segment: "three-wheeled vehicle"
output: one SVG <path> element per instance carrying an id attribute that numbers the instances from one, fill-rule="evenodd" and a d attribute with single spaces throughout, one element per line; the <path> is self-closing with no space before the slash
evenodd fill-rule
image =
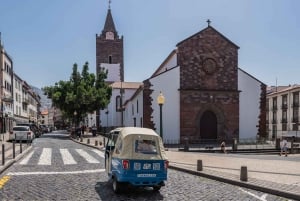
<path id="1" fill-rule="evenodd" d="M 108 141 L 106 145 L 105 158 L 105 163 L 106 171 L 110 179 L 112 179 L 113 187 L 114 192 L 118 193 L 122 191 L 126 185 L 129 185 L 137 187 L 153 187 L 154 192 L 160 190 L 161 186 L 164 186 L 167 179 L 167 174 L 168 162 L 162 140 L 160 136 L 156 132 L 151 129 L 134 127 L 125 127 L 123 128 L 119 128 L 118 132 L 110 132 Z"/>

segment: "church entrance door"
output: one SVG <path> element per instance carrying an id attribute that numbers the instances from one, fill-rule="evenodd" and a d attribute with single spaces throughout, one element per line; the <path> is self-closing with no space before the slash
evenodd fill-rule
<path id="1" fill-rule="evenodd" d="M 201 139 L 217 139 L 217 118 L 214 112 L 210 111 L 205 111 L 202 116 L 200 120 L 200 135 Z"/>

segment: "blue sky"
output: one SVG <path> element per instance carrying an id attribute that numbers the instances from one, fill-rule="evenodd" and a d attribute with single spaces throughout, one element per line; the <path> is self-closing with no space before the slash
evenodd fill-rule
<path id="1" fill-rule="evenodd" d="M 112 0 L 111 9 L 115 25 L 119 35 L 124 35 L 124 51 L 125 81 L 132 81 L 141 82 L 150 76 L 176 46 L 177 43 L 205 28 L 207 18 L 212 21 L 211 25 L 233 42 L 240 47 L 239 52 L 239 67 L 268 85 L 275 85 L 277 80 L 277 85 L 299 84 L 300 66 L 300 28 L 299 24 L 300 18 L 300 1 L 296 0 L 170 0 Z M 71 74 L 73 64 L 77 63 L 80 68 L 87 60 L 90 65 L 90 72 L 95 72 L 95 53 L 96 35 L 102 31 L 108 7 L 108 0 L 0 0 L 0 32 L 2 32 L 2 42 L 9 55 L 14 59 L 14 70 L 19 76 L 30 84 L 38 87 L 51 86 L 60 80 L 68 80 Z"/>

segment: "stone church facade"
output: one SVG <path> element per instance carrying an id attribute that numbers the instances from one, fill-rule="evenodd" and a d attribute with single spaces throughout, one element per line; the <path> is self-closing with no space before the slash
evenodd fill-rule
<path id="1" fill-rule="evenodd" d="M 124 80 L 123 36 L 119 37 L 114 25 L 111 12 L 109 8 L 102 33 L 96 37 L 96 57 L 97 71 L 104 69 L 108 70 L 108 82 L 112 83 L 113 91 L 111 102 L 106 109 L 99 112 L 99 123 L 102 127 L 135 126 L 152 128 L 162 135 L 165 142 L 183 142 L 186 138 L 191 142 L 197 142 L 203 140 L 226 140 L 230 141 L 235 138 L 240 139 L 262 137 L 266 136 L 265 123 L 265 109 L 266 85 L 238 67 L 238 51 L 239 47 L 224 36 L 208 23 L 208 26 L 199 32 L 178 43 L 176 47 L 151 76 L 142 82 L 129 83 Z M 163 132 L 160 127 L 159 105 L 155 102 L 160 91 L 164 93 L 166 102 L 163 107 L 162 124 Z"/>
<path id="2" fill-rule="evenodd" d="M 239 102 L 238 79 L 238 47 L 226 38 L 212 27 L 208 27 L 183 41 L 177 44 L 177 50 L 178 64 L 180 67 L 180 120 L 181 118 L 180 130 L 182 134 L 187 134 L 191 140 L 204 139 L 220 139 L 237 138 L 239 129 Z"/>

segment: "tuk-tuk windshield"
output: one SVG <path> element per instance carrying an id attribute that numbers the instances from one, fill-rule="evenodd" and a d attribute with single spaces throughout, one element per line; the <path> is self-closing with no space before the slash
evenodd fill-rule
<path id="1" fill-rule="evenodd" d="M 118 135 L 116 134 L 111 134 L 109 138 L 109 140 L 107 146 L 115 146 L 116 141 L 118 137 Z"/>
<path id="2" fill-rule="evenodd" d="M 136 153 L 151 154 L 157 154 L 157 145 L 155 140 L 150 140 L 146 139 L 148 140 L 142 139 L 144 140 L 138 139 L 136 140 L 135 141 L 135 151 Z"/>

